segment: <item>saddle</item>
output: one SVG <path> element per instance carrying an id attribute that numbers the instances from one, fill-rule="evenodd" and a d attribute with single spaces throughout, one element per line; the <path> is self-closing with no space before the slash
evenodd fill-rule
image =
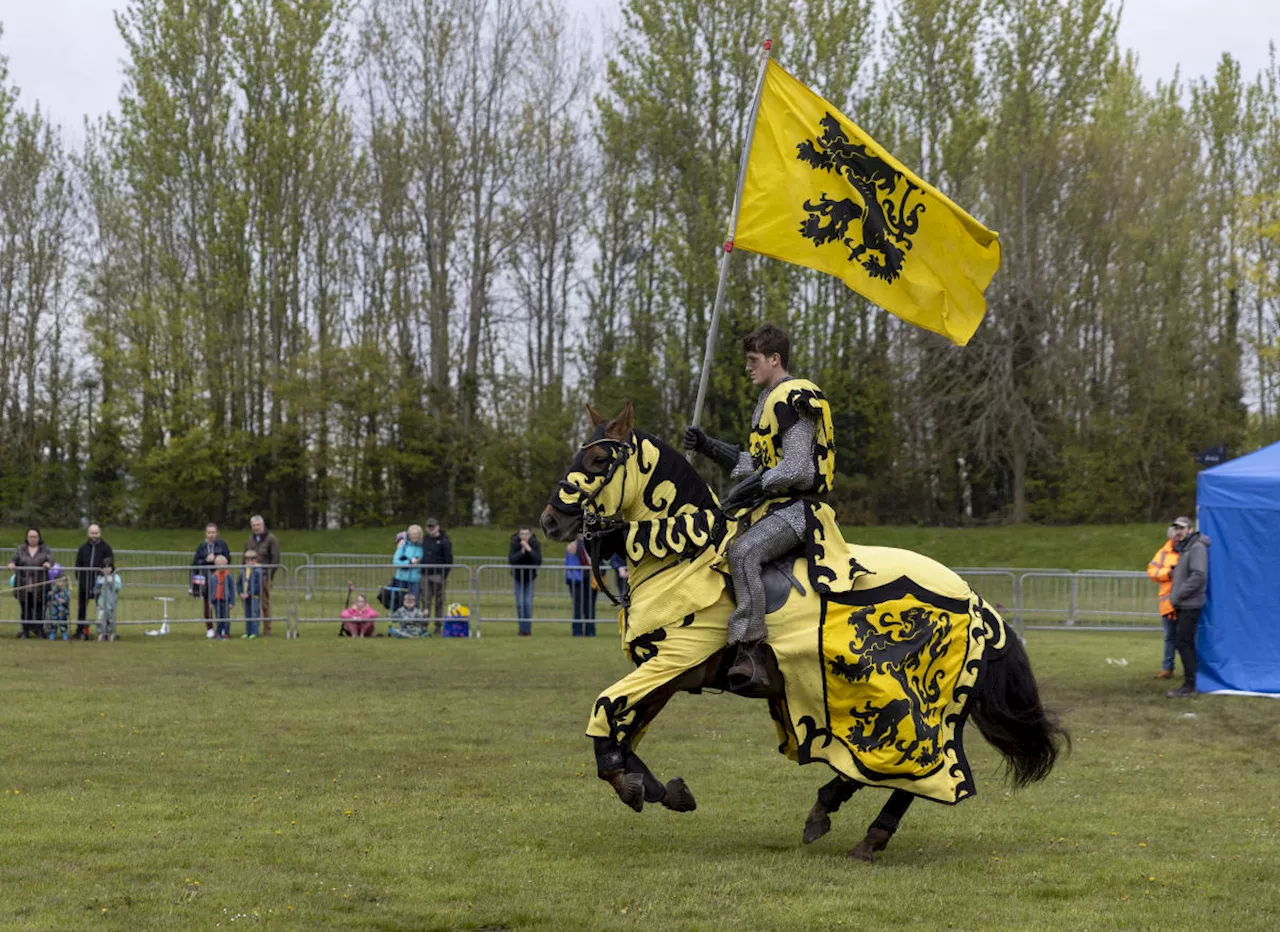
<path id="1" fill-rule="evenodd" d="M 765 593 L 765 615 L 774 613 L 784 607 L 793 590 L 803 597 L 807 594 L 807 590 L 795 575 L 793 571 L 795 560 L 804 555 L 804 548 L 803 544 L 776 560 L 762 565 L 761 575 Z M 726 576 L 726 587 L 731 598 L 736 602 L 736 594 L 731 577 Z"/>

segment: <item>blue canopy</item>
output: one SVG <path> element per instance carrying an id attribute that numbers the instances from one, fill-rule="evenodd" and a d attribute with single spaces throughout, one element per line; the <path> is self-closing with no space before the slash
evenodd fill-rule
<path id="1" fill-rule="evenodd" d="M 1197 688 L 1206 692 L 1226 689 L 1280 694 L 1280 617 L 1275 590 L 1280 558 L 1280 442 L 1200 473 L 1197 485 L 1197 503 L 1200 531 L 1210 539 L 1207 600 L 1197 636 L 1198 667 Z"/>

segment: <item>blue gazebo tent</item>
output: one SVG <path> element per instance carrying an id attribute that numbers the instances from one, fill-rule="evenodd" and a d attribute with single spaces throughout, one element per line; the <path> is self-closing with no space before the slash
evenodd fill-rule
<path id="1" fill-rule="evenodd" d="M 1280 442 L 1199 473 L 1197 488 L 1197 513 L 1201 532 L 1210 539 L 1207 599 L 1198 634 L 1198 690 L 1205 692 L 1234 691 L 1280 695 Z"/>

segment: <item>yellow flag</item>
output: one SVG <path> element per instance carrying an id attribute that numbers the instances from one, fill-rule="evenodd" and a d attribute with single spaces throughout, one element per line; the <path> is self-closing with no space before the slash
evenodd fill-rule
<path id="1" fill-rule="evenodd" d="M 747 167 L 734 246 L 831 274 L 876 304 L 911 323 L 943 335 L 961 346 L 969 342 L 986 310 L 984 292 L 1001 263 L 998 234 L 984 227 L 940 192 L 907 169 L 833 107 L 770 60 L 767 69 Z"/>

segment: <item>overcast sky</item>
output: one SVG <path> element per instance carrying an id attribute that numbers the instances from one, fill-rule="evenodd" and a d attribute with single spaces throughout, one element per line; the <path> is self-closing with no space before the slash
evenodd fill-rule
<path id="1" fill-rule="evenodd" d="M 120 60 L 125 52 L 113 22 L 112 10 L 124 0 L 0 0 L 0 21 L 4 28 L 0 51 L 9 60 L 10 80 L 21 88 L 23 102 L 39 101 L 44 110 L 76 136 L 84 115 L 95 117 L 114 108 L 121 77 Z M 1280 37 L 1280 0 L 1125 0 L 1120 32 L 1121 45 L 1138 51 L 1142 71 L 1149 84 L 1172 75 L 1179 64 L 1184 78 L 1211 73 L 1223 52 L 1229 52 L 1241 61 L 1245 75 L 1250 77 L 1267 63 L 1269 40 Z M 611 21 L 620 0 L 566 0 L 570 9 L 598 28 L 601 21 Z"/>

